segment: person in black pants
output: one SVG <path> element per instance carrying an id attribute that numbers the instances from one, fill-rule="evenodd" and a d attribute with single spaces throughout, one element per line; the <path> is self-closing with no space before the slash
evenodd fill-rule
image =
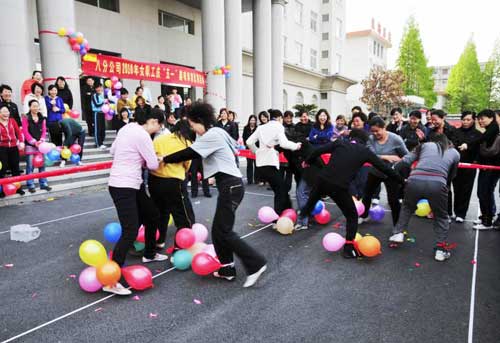
<path id="1" fill-rule="evenodd" d="M 83 116 L 87 124 L 87 129 L 90 136 L 94 138 L 94 117 L 92 109 L 92 95 L 94 91 L 94 79 L 91 77 L 87 77 L 85 83 L 82 88 L 81 93 L 81 100 Z"/>
<path id="2" fill-rule="evenodd" d="M 363 130 L 353 129 L 350 133 L 350 141 L 339 140 L 329 143 L 318 148 L 313 151 L 305 161 L 309 164 L 313 164 L 321 154 L 330 153 L 331 157 L 327 166 L 320 171 L 317 180 L 313 186 L 306 205 L 302 208 L 298 222 L 304 222 L 304 217 L 309 216 L 316 204 L 323 196 L 328 195 L 338 206 L 346 218 L 346 241 L 343 256 L 347 258 L 354 258 L 360 256 L 356 246 L 355 237 L 358 225 L 358 215 L 351 195 L 349 191 L 350 182 L 354 179 L 360 168 L 366 163 L 370 163 L 377 169 L 399 184 L 403 183 L 404 179 L 389 166 L 376 156 L 370 149 L 365 146 L 368 136 Z"/>
<path id="3" fill-rule="evenodd" d="M 208 178 L 205 178 L 204 175 L 202 161 L 199 159 L 193 159 L 191 165 L 190 169 L 191 179 L 191 197 L 195 199 L 198 195 L 199 185 L 198 172 L 201 176 L 201 180 L 203 193 L 205 197 L 210 198 L 212 197 L 210 193 L 209 183 L 208 182 Z"/>
<path id="4" fill-rule="evenodd" d="M 234 266 L 234 254 L 240 258 L 248 275 L 243 287 L 252 287 L 267 268 L 266 259 L 243 240 L 233 231 L 235 220 L 235 213 L 244 196 L 244 187 L 241 173 L 237 167 L 234 157 L 237 150 L 234 140 L 222 128 L 214 127 L 216 123 L 213 109 L 210 104 L 200 103 L 193 105 L 187 116 L 192 129 L 197 133 L 198 137 L 192 146 L 163 158 L 163 163 L 176 163 L 197 158 L 202 158 L 206 177 L 214 176 L 217 182 L 218 194 L 217 205 L 212 228 L 212 238 L 217 255 L 222 267 L 213 275 L 230 281 L 236 278 L 236 270 Z"/>
<path id="5" fill-rule="evenodd" d="M 249 149 L 246 142 L 249 137 L 254 133 L 257 127 L 257 117 L 254 115 L 250 115 L 248 121 L 247 125 L 244 127 L 242 136 L 245 146 Z M 256 182 L 255 171 L 256 166 L 255 165 L 255 159 L 247 158 L 247 165 L 246 169 L 247 179 L 247 184 L 252 184 Z"/>
<path id="6" fill-rule="evenodd" d="M 451 198 L 452 192 L 449 192 L 448 207 L 448 213 L 451 214 L 454 207 L 455 219 L 457 223 L 463 223 L 467 213 L 477 172 L 477 169 L 468 169 L 460 168 L 452 182 L 454 191 L 454 203 Z M 456 148 L 460 154 L 460 162 L 467 163 L 472 163 L 477 160 L 479 151 L 479 142 L 481 139 L 482 133 L 475 128 L 476 113 L 470 111 L 466 111 L 461 114 L 462 125 L 460 129 L 459 128 L 461 140 Z"/>

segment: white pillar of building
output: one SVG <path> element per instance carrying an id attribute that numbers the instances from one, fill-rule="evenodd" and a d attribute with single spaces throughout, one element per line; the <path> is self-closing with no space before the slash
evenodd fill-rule
<path id="1" fill-rule="evenodd" d="M 284 0 L 272 0 L 272 78 L 272 108 L 281 110 L 283 107 L 283 72 L 284 74 L 283 65 L 283 36 L 284 14 L 284 8 L 286 1 Z"/>
<path id="2" fill-rule="evenodd" d="M 29 21 L 28 0 L 4 0 L 2 3 L 2 19 L 0 19 L 0 83 L 8 84 L 13 89 L 13 102 L 17 103 L 20 110 L 22 110 L 22 105 L 20 96 L 20 92 L 22 84 L 25 79 L 30 79 L 34 68 L 33 52 L 34 48 L 34 39 L 30 34 L 29 29 L 31 26 Z"/>
<path id="3" fill-rule="evenodd" d="M 206 92 L 204 99 L 212 105 L 217 112 L 221 108 L 226 106 L 225 85 L 225 77 L 222 75 L 214 75 L 210 71 L 225 65 L 224 19 L 224 0 L 202 0 L 202 42 L 203 68 L 205 72 L 210 72 L 207 76 L 206 82 L 207 82 Z"/>
<path id="4" fill-rule="evenodd" d="M 241 30 L 242 4 L 240 0 L 225 0 L 225 59 L 226 65 L 231 65 L 230 76 L 226 80 L 227 107 L 241 116 L 242 106 L 242 47 Z"/>
<path id="5" fill-rule="evenodd" d="M 48 33 L 43 33 L 43 31 L 50 31 L 57 32 L 59 28 L 63 27 L 78 30 L 75 26 L 75 7 L 74 0 L 37 0 L 37 14 L 38 22 L 40 45 L 41 58 L 43 75 L 46 86 L 55 82 L 55 79 L 59 76 L 64 76 L 73 96 L 74 103 L 73 108 L 81 111 L 80 96 L 79 71 L 79 63 L 80 57 L 79 53 L 72 51 L 65 37 L 60 37 L 56 34 Z"/>
<path id="6" fill-rule="evenodd" d="M 271 0 L 253 0 L 253 90 L 254 113 L 257 114 L 261 111 L 270 109 L 272 105 L 272 90 L 271 92 L 272 76 L 271 55 L 273 54 L 272 49 L 271 30 Z"/>

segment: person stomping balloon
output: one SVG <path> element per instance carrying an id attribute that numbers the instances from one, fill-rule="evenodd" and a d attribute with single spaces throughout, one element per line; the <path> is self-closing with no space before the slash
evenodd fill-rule
<path id="1" fill-rule="evenodd" d="M 441 134 L 435 134 L 430 137 L 431 141 L 419 146 L 409 154 L 405 156 L 401 162 L 410 165 L 414 162 L 418 161 L 416 168 L 412 170 L 405 188 L 405 194 L 402 208 L 399 220 L 393 230 L 393 234 L 388 241 L 399 244 L 404 242 L 404 236 L 403 232 L 408 226 L 411 216 L 416 210 L 418 201 L 423 198 L 427 198 L 434 215 L 434 230 L 436 238 L 435 253 L 435 260 L 439 261 L 443 261 L 447 259 L 451 256 L 450 247 L 446 242 L 450 224 L 448 220 L 448 185 L 455 176 L 460 158 L 460 154 L 452 146 L 445 135 Z"/>
<path id="2" fill-rule="evenodd" d="M 113 156 L 113 162 L 108 183 L 109 191 L 115 205 L 122 228 L 122 235 L 114 247 L 112 259 L 119 265 L 123 266 L 127 253 L 136 239 L 141 222 L 145 222 L 145 240 L 146 244 L 143 262 L 161 261 L 166 260 L 168 256 L 155 253 L 155 237 L 157 226 L 153 224 L 159 218 L 154 218 L 157 214 L 155 206 L 151 206 L 151 200 L 146 193 L 142 177 L 142 167 L 144 163 L 150 171 L 157 169 L 159 165 L 150 135 L 159 131 L 164 118 L 161 113 L 154 111 L 145 118 L 143 125 L 136 123 L 131 123 L 120 130 L 112 146 L 110 151 Z M 127 295 L 132 294 L 120 282 L 111 287 L 103 287 L 104 291 L 121 295 Z"/>
<path id="3" fill-rule="evenodd" d="M 373 167 L 397 182 L 403 183 L 404 179 L 389 166 L 376 156 L 370 149 L 365 146 L 368 136 L 363 130 L 352 129 L 349 136 L 350 141 L 337 140 L 314 150 L 305 161 L 311 165 L 321 154 L 330 153 L 331 157 L 328 165 L 319 172 L 317 180 L 312 189 L 308 200 L 305 206 L 301 210 L 298 222 L 304 222 L 306 216 L 309 216 L 316 204 L 323 196 L 328 195 L 338 206 L 346 218 L 346 243 L 344 246 L 343 256 L 347 258 L 353 258 L 361 256 L 356 247 L 355 237 L 358 225 L 358 217 L 355 205 L 349 191 L 349 185 L 360 169 L 365 163 L 371 163 Z"/>
<path id="4" fill-rule="evenodd" d="M 215 126 L 216 122 L 212 106 L 205 103 L 201 103 L 193 105 L 187 116 L 190 126 L 198 136 L 195 142 L 189 147 L 163 158 L 163 163 L 177 163 L 198 158 L 202 158 L 204 178 L 215 177 L 219 194 L 212 229 L 212 238 L 216 253 L 223 267 L 213 275 L 230 281 L 236 278 L 236 271 L 234 264 L 233 254 L 240 258 L 248 275 L 243 287 L 252 287 L 267 268 L 266 259 L 238 236 L 233 230 L 235 219 L 235 213 L 244 196 L 244 190 L 242 175 L 235 163 L 236 143 L 225 130 Z"/>

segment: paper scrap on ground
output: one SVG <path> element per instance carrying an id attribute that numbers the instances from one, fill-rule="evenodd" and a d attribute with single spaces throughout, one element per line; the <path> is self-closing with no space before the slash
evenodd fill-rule
<path id="1" fill-rule="evenodd" d="M 157 318 L 158 314 L 156 313 L 149 313 L 149 318 Z"/>
<path id="2" fill-rule="evenodd" d="M 135 295 L 132 299 L 136 301 L 139 301 L 140 299 L 141 298 L 137 295 Z"/>
<path id="3" fill-rule="evenodd" d="M 15 265 L 13 264 L 5 264 L 4 267 L 7 268 L 11 268 Z"/>
<path id="4" fill-rule="evenodd" d="M 193 301 L 194 303 L 199 305 L 203 303 L 201 301 L 197 299 L 193 299 Z"/>

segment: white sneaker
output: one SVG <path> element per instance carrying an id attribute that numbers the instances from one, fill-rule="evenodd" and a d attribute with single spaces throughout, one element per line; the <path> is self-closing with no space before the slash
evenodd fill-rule
<path id="1" fill-rule="evenodd" d="M 107 148 L 107 146 L 103 145 L 102 145 L 98 148 L 102 150 L 108 149 Z"/>
<path id="2" fill-rule="evenodd" d="M 262 274 L 263 273 L 266 271 L 267 267 L 267 265 L 265 265 L 261 268 L 255 273 L 247 276 L 247 278 L 243 286 L 245 288 L 247 288 L 253 286 L 258 280 Z"/>
<path id="3" fill-rule="evenodd" d="M 165 247 L 165 243 L 157 243 L 156 246 L 157 248 L 161 249 Z"/>
<path id="4" fill-rule="evenodd" d="M 456 223 L 463 223 L 464 221 L 465 220 L 461 217 L 456 217 L 455 219 Z"/>
<path id="5" fill-rule="evenodd" d="M 369 217 L 366 218 L 358 217 L 358 225 L 360 225 L 364 223 L 368 223 L 370 221 Z"/>
<path id="6" fill-rule="evenodd" d="M 123 296 L 132 294 L 132 292 L 119 283 L 116 283 L 116 285 L 112 287 L 110 286 L 105 286 L 101 289 L 105 292 L 113 293 L 118 295 L 122 295 Z"/>
<path id="7" fill-rule="evenodd" d="M 59 167 L 62 168 L 64 168 L 66 163 L 65 159 L 64 161 L 63 159 L 60 163 Z"/>
<path id="8" fill-rule="evenodd" d="M 295 231 L 305 230 L 309 229 L 309 226 L 308 225 L 296 224 L 294 228 Z"/>
<path id="9" fill-rule="evenodd" d="M 451 257 L 451 253 L 448 251 L 446 251 L 438 249 L 435 252 L 435 260 L 441 262 L 445 261 L 445 260 L 450 258 Z"/>
<path id="10" fill-rule="evenodd" d="M 374 205 L 378 205 L 380 201 L 380 200 L 375 198 L 373 199 L 372 200 L 372 204 Z"/>
<path id="11" fill-rule="evenodd" d="M 142 261 L 143 263 L 158 262 L 168 260 L 168 257 L 169 256 L 157 253 L 153 259 L 149 259 L 145 257 L 142 257 Z"/>
<path id="12" fill-rule="evenodd" d="M 451 224 L 452 222 L 452 218 L 450 217 L 448 217 L 448 223 Z"/>
<path id="13" fill-rule="evenodd" d="M 389 238 L 390 243 L 391 242 L 398 243 L 403 243 L 404 241 L 404 234 L 402 233 L 397 233 L 393 235 Z"/>
<path id="14" fill-rule="evenodd" d="M 85 164 L 83 162 L 79 161 L 77 164 L 77 166 L 82 166 Z"/>
<path id="15" fill-rule="evenodd" d="M 455 216 L 454 214 L 450 216 L 452 220 L 453 219 L 456 219 L 456 214 Z"/>
<path id="16" fill-rule="evenodd" d="M 482 220 L 479 218 L 475 220 L 474 219 L 473 224 L 477 225 L 478 224 L 482 224 Z"/>
<path id="17" fill-rule="evenodd" d="M 492 230 L 493 228 L 493 226 L 487 226 L 481 223 L 480 224 L 474 225 L 473 228 L 475 230 Z"/>

